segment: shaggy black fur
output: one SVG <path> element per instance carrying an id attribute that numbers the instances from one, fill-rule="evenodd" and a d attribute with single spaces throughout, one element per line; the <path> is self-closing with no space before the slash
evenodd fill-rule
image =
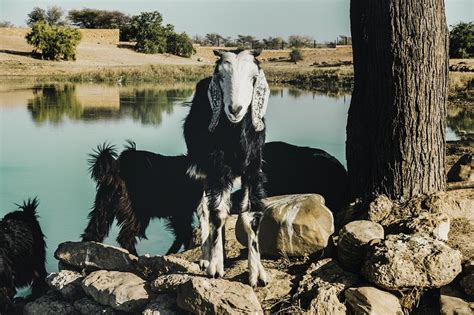
<path id="1" fill-rule="evenodd" d="M 208 128 L 212 115 L 211 107 L 207 95 L 208 88 L 211 78 L 206 78 L 197 84 L 195 96 L 192 101 L 191 108 L 184 124 L 184 135 L 188 150 L 188 156 L 191 164 L 196 165 L 198 173 L 206 174 L 206 189 L 209 193 L 209 205 L 211 220 L 212 221 L 212 210 L 217 208 L 216 200 L 221 192 L 232 186 L 234 178 L 241 176 L 242 186 L 249 186 L 250 211 L 261 211 L 265 208 L 260 200 L 266 196 L 263 187 L 265 176 L 261 170 L 262 162 L 262 151 L 265 141 L 265 131 L 256 132 L 252 124 L 250 111 L 249 110 L 240 123 L 234 124 L 229 121 L 224 113 L 222 113 L 218 124 L 213 132 L 209 132 Z"/>
<path id="2" fill-rule="evenodd" d="M 97 183 L 97 192 L 94 205 L 89 215 L 89 222 L 82 236 L 82 241 L 95 241 L 102 242 L 107 235 L 115 217 L 121 228 L 117 240 L 120 245 L 131 253 L 137 254 L 135 246 L 138 238 L 146 238 L 146 230 L 152 218 L 168 219 L 167 225 L 175 236 L 175 240 L 167 254 L 177 252 L 183 244 L 186 249 L 192 236 L 192 223 L 193 215 L 202 196 L 202 190 L 201 185 L 189 179 L 186 174 L 187 160 L 185 156 L 165 156 L 145 151 L 137 151 L 133 142 L 118 157 L 114 147 L 106 144 L 98 147 L 91 160 L 91 176 Z"/>
<path id="3" fill-rule="evenodd" d="M 342 209 L 346 205 L 347 201 L 348 180 L 346 171 L 344 167 L 337 159 L 321 149 L 306 147 L 301 147 L 282 142 L 269 142 L 265 144 L 263 152 L 263 162 L 262 169 L 267 179 L 264 185 L 264 188 L 268 197 L 291 194 L 316 193 L 321 195 L 325 198 L 326 204 L 332 212 L 336 212 Z M 242 200 L 242 189 L 232 194 L 232 213 L 239 213 L 240 200 Z"/>
<path id="4" fill-rule="evenodd" d="M 264 150 L 264 156 L 263 171 L 266 175 L 268 180 L 265 186 L 268 196 L 274 196 L 288 194 L 317 193 L 323 196 L 329 209 L 336 213 L 346 204 L 348 183 L 347 173 L 343 165 L 335 158 L 326 152 L 315 148 L 294 146 L 283 142 L 270 142 L 265 145 Z"/>
<path id="5" fill-rule="evenodd" d="M 33 200 L 29 200 L 18 206 L 19 210 L 7 214 L 0 222 L 0 314 L 7 313 L 16 292 L 16 288 L 32 285 L 32 296 L 36 297 L 42 294 L 46 290 L 46 285 L 44 280 L 46 276 L 45 263 L 45 252 L 46 246 L 41 228 L 37 219 L 36 209 L 38 205 L 38 201 L 35 197 Z"/>

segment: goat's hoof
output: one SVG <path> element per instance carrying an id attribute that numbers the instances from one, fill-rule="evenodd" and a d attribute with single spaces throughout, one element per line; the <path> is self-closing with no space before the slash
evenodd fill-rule
<path id="1" fill-rule="evenodd" d="M 199 266 L 201 271 L 205 271 L 208 267 L 209 265 L 209 261 L 207 260 L 200 260 L 199 262 Z"/>
<path id="2" fill-rule="evenodd" d="M 257 285 L 261 287 L 265 287 L 268 283 L 266 279 L 264 280 L 259 278 L 257 282 Z"/>

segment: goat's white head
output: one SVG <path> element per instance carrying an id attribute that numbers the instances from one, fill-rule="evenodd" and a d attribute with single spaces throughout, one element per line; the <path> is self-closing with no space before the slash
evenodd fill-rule
<path id="1" fill-rule="evenodd" d="M 233 123 L 237 123 L 241 121 L 251 106 L 252 124 L 256 130 L 260 131 L 264 129 L 264 124 L 262 119 L 266 111 L 270 90 L 263 71 L 259 66 L 255 58 L 259 55 L 259 51 L 253 51 L 246 50 L 236 53 L 228 51 L 214 50 L 216 56 L 220 57 L 216 65 L 215 71 L 210 83 L 208 91 L 208 97 L 211 105 L 213 116 L 208 129 L 212 132 L 218 123 L 222 107 L 229 121 Z"/>

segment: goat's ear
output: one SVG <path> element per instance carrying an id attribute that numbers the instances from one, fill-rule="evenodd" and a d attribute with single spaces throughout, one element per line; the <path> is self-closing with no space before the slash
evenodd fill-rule
<path id="1" fill-rule="evenodd" d="M 213 50 L 214 55 L 220 58 L 225 51 L 220 49 L 217 49 Z"/>
<path id="2" fill-rule="evenodd" d="M 263 70 L 260 70 L 259 74 L 256 80 L 253 93 L 252 104 L 252 122 L 254 127 L 256 131 L 261 131 L 264 129 L 265 125 L 263 121 L 263 118 L 266 112 L 267 107 L 269 98 L 270 92 L 269 86 L 265 76 Z"/>
<path id="3" fill-rule="evenodd" d="M 262 52 L 262 50 L 263 49 L 260 48 L 256 49 L 250 50 L 250 54 L 254 56 L 254 57 L 258 57 Z"/>
<path id="4" fill-rule="evenodd" d="M 222 92 L 216 75 L 214 75 L 211 80 L 209 85 L 207 94 L 210 104 L 212 112 L 212 117 L 208 128 L 209 132 L 213 132 L 219 121 L 221 111 L 222 103 Z"/>

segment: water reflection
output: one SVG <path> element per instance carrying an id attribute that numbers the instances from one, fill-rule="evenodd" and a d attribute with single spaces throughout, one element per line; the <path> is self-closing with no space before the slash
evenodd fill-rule
<path id="1" fill-rule="evenodd" d="M 41 124 L 47 122 L 54 124 L 61 124 L 65 119 L 90 121 L 97 120 L 115 120 L 125 118 L 131 118 L 145 124 L 161 125 L 163 113 L 171 114 L 175 103 L 188 99 L 193 94 L 193 85 L 175 88 L 150 86 L 140 87 L 94 86 L 67 84 L 48 84 L 36 86 L 32 89 L 34 98 L 29 99 L 27 108 L 35 122 Z"/>

